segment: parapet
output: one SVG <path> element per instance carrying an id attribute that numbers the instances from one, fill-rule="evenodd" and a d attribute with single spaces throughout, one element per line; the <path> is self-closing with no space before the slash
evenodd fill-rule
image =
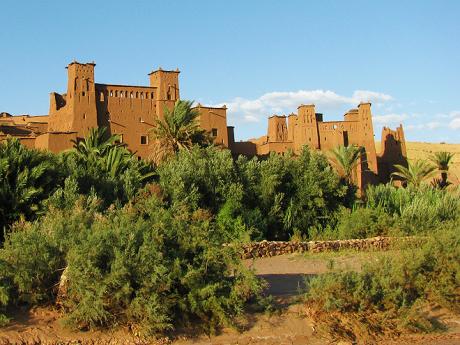
<path id="1" fill-rule="evenodd" d="M 175 73 L 179 74 L 180 72 L 180 71 L 177 67 L 176 70 L 163 70 L 160 66 L 158 69 L 154 70 L 147 75 L 149 75 L 161 72 L 164 73 Z"/>
<path id="2" fill-rule="evenodd" d="M 81 63 L 75 60 L 73 61 L 66 66 L 66 69 L 73 65 L 88 66 L 90 66 L 95 67 L 96 65 L 94 61 L 93 62 L 85 63 Z"/>
<path id="3" fill-rule="evenodd" d="M 297 109 L 304 108 L 313 108 L 316 106 L 313 104 L 302 104 L 300 105 L 299 105 Z"/>

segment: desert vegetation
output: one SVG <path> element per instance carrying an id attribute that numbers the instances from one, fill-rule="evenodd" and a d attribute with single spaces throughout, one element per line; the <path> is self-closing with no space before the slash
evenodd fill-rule
<path id="1" fill-rule="evenodd" d="M 432 326 L 417 313 L 425 303 L 436 303 L 451 308 L 459 304 L 459 242 L 460 190 L 448 183 L 449 154 L 432 156 L 436 164 L 425 161 L 398 168 L 397 176 L 407 182 L 407 188 L 396 188 L 390 184 L 368 187 L 363 198 L 357 199 L 353 171 L 361 151 L 357 147 L 337 148 L 330 156 L 305 148 L 298 156 L 273 154 L 263 158 L 232 157 L 229 151 L 212 145 L 208 136 L 199 129 L 190 102 L 179 101 L 152 133 L 156 147 L 152 148 L 154 162 L 139 160 L 121 144 L 116 136 L 108 136 L 104 129 L 92 129 L 85 139 L 74 143 L 74 149 L 57 155 L 26 148 L 13 138 L 0 144 L 0 225 L 2 232 L 0 255 L 0 323 L 7 324 L 9 317 L 8 310 L 19 305 L 51 305 L 61 308 L 67 325 L 78 329 L 103 328 L 124 325 L 137 332 L 148 334 L 162 333 L 180 325 L 195 325 L 209 333 L 231 323 L 244 313 L 246 303 L 257 301 L 264 285 L 239 259 L 239 245 L 251 240 L 346 239 L 380 236 L 419 236 L 427 239 L 422 247 L 401 250 L 401 256 L 385 258 L 382 262 L 366 265 L 361 272 L 334 272 L 312 280 L 304 299 L 314 315 L 332 328 L 340 328 L 344 336 L 354 338 L 359 332 L 355 326 L 367 318 L 371 334 L 376 324 L 393 329 L 400 327 L 428 330 Z M 340 314 L 349 321 L 331 325 L 324 313 Z M 431 183 L 429 174 L 440 173 L 439 183 Z"/>

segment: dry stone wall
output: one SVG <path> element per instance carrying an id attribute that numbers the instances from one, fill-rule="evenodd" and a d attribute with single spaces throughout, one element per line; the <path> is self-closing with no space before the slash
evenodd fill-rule
<path id="1" fill-rule="evenodd" d="M 410 237 L 399 238 L 385 237 L 373 237 L 375 238 L 346 240 L 320 241 L 298 242 L 272 241 L 264 241 L 245 244 L 242 249 L 242 258 L 245 259 L 267 257 L 293 253 L 312 252 L 334 251 L 346 249 L 361 250 L 387 250 L 393 243 L 401 243 L 409 241 L 416 241 L 421 240 Z"/>

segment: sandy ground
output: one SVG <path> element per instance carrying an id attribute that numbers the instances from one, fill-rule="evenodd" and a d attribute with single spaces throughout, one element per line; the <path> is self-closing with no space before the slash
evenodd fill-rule
<path id="1" fill-rule="evenodd" d="M 265 344 L 269 345 L 300 344 L 331 344 L 330 340 L 324 338 L 317 334 L 313 322 L 304 316 L 302 304 L 295 304 L 299 291 L 304 285 L 305 277 L 311 277 L 332 270 L 341 268 L 359 270 L 362 263 L 371 260 L 375 260 L 378 255 L 391 255 L 391 252 L 358 253 L 354 252 L 347 252 L 338 256 L 333 254 L 323 253 L 315 255 L 305 255 L 295 254 L 245 261 L 246 265 L 255 269 L 258 275 L 266 279 L 269 284 L 267 292 L 274 295 L 281 309 L 271 313 L 250 313 L 244 327 L 238 331 L 234 329 L 225 329 L 219 334 L 215 336 L 202 336 L 194 337 L 189 334 L 178 338 L 171 343 L 177 345 L 206 344 Z M 0 344 L 134 344 L 156 343 L 154 342 L 144 342 L 131 336 L 127 330 L 120 329 L 112 333 L 108 332 L 74 332 L 63 327 L 59 321 L 59 314 L 55 311 L 39 308 L 34 310 L 19 312 L 15 321 L 9 326 L 0 331 Z M 446 345 L 460 344 L 460 320 L 440 312 L 439 319 L 448 324 L 450 330 L 444 334 L 424 335 L 407 337 L 396 340 L 385 340 L 380 344 L 423 344 Z M 156 344 L 172 344 L 161 340 Z"/>

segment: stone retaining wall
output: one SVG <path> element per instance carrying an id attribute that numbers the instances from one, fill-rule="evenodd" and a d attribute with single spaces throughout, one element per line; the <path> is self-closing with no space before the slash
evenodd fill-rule
<path id="1" fill-rule="evenodd" d="M 298 242 L 270 241 L 253 242 L 243 245 L 242 259 L 268 257 L 299 252 L 312 252 L 335 251 L 344 249 L 365 250 L 375 249 L 376 250 L 387 250 L 394 243 L 398 242 L 398 243 L 417 240 L 412 237 L 397 238 L 387 237 L 373 237 L 375 238 L 346 240 L 320 241 Z"/>

